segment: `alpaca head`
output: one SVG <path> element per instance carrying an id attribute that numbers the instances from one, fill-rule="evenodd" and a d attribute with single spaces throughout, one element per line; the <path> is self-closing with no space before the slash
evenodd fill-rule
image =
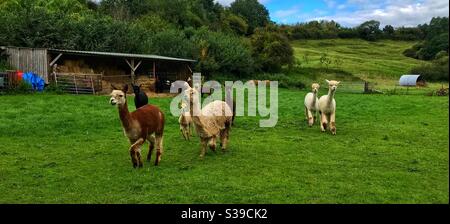
<path id="1" fill-rule="evenodd" d="M 337 87 L 340 83 L 340 81 L 338 81 L 330 80 L 332 81 L 326 80 L 327 84 L 328 82 L 329 88 L 331 91 L 336 91 Z"/>
<path id="2" fill-rule="evenodd" d="M 189 101 L 190 102 L 196 104 L 200 103 L 199 102 L 199 93 L 197 89 L 195 88 L 190 88 L 185 91 L 185 96 Z"/>
<path id="3" fill-rule="evenodd" d="M 131 84 L 133 89 L 133 91 L 136 95 L 137 94 L 140 92 L 140 88 L 142 87 L 142 84 L 138 86 L 138 85 Z"/>
<path id="4" fill-rule="evenodd" d="M 111 96 L 110 101 L 111 105 L 122 105 L 126 104 L 126 94 L 128 90 L 128 86 L 126 83 L 121 89 L 114 87 L 116 86 L 111 85 L 113 89 L 112 93 L 110 94 Z"/>
<path id="5" fill-rule="evenodd" d="M 319 84 L 315 83 L 313 83 L 312 86 L 312 92 L 314 93 L 318 93 L 320 86 Z"/>

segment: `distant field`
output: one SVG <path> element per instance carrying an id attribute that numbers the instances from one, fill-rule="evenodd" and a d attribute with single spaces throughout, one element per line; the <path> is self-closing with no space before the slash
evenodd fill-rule
<path id="1" fill-rule="evenodd" d="M 358 39 L 333 39 L 329 40 L 312 40 L 296 41 L 292 42 L 295 52 L 295 56 L 301 63 L 304 68 L 324 68 L 325 66 L 321 65 L 320 60 L 323 53 L 327 54 L 333 63 L 328 67 L 350 73 L 354 76 L 372 82 L 374 82 L 381 86 L 392 86 L 396 84 L 400 76 L 409 72 L 414 67 L 426 62 L 406 57 L 401 53 L 406 49 L 411 47 L 416 42 L 398 41 L 386 40 L 374 42 L 370 42 Z M 334 60 L 341 59 L 341 65 L 338 66 Z"/>
<path id="2" fill-rule="evenodd" d="M 337 136 L 321 133 L 318 126 L 309 128 L 304 120 L 302 101 L 306 92 L 280 89 L 279 122 L 275 128 L 258 128 L 258 117 L 238 117 L 232 130 L 229 150 L 226 154 L 208 152 L 203 161 L 198 158 L 200 146 L 198 136 L 190 142 L 184 141 L 178 129 L 177 118 L 169 115 L 170 98 L 151 99 L 151 103 L 159 105 L 167 115 L 164 145 L 165 151 L 159 168 L 146 162 L 143 169 L 133 169 L 129 157 L 127 140 L 123 135 L 116 107 L 109 105 L 107 96 L 81 96 L 38 94 L 32 95 L 0 96 L 0 203 L 445 203 L 449 202 L 448 97 L 370 95 L 337 93 Z M 147 151 L 146 144 L 143 149 L 145 158 Z"/>

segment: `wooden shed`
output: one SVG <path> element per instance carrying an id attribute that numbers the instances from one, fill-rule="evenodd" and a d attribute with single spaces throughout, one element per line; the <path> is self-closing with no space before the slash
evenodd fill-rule
<path id="1" fill-rule="evenodd" d="M 53 83 L 63 88 L 69 92 L 78 93 L 106 93 L 110 91 L 111 84 L 120 85 L 126 83 L 142 84 L 144 90 L 155 92 L 163 92 L 168 90 L 172 81 L 179 80 L 185 80 L 193 73 L 191 68 L 195 60 L 154 55 L 105 52 L 83 51 L 56 49 L 34 48 L 8 47 L 1 47 L 2 51 L 6 52 L 8 64 L 15 69 L 25 72 L 32 72 L 37 74 L 43 78 L 47 84 Z"/>

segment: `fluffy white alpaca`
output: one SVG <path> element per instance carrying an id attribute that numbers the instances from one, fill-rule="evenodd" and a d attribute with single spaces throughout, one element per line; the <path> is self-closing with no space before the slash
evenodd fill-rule
<path id="1" fill-rule="evenodd" d="M 227 150 L 226 149 L 229 137 L 229 132 L 231 128 L 232 116 L 233 115 L 232 111 L 226 102 L 222 101 L 214 101 L 205 106 L 202 110 L 201 108 L 200 110 L 199 93 L 195 88 L 191 88 L 185 91 L 186 96 L 190 98 L 190 114 L 194 123 L 195 128 L 197 133 L 201 140 L 202 147 L 201 150 L 200 157 L 203 158 L 206 152 L 207 145 L 211 150 L 216 151 L 216 138 L 220 137 L 221 142 L 220 144 L 223 151 Z"/>
<path id="2" fill-rule="evenodd" d="M 316 119 L 316 115 L 319 110 L 319 106 L 318 103 L 319 101 L 317 95 L 320 85 L 316 83 L 313 83 L 312 86 L 312 92 L 308 93 L 305 97 L 304 103 L 305 107 L 305 114 L 306 118 L 308 121 L 309 126 L 312 127 Z"/>
<path id="3" fill-rule="evenodd" d="M 183 110 L 178 120 L 179 122 L 180 130 L 182 134 L 185 139 L 186 140 L 190 141 L 190 136 L 192 136 L 192 129 L 194 125 L 193 122 L 192 118 L 189 111 L 186 109 L 187 105 L 183 102 L 181 106 Z"/>
<path id="4" fill-rule="evenodd" d="M 336 136 L 335 112 L 336 114 L 336 102 L 334 98 L 337 87 L 338 86 L 340 82 L 338 81 L 332 81 L 326 80 L 329 86 L 329 90 L 327 95 L 322 96 L 319 100 L 319 110 L 321 117 L 321 128 L 322 132 L 325 132 L 328 125 L 328 121 L 330 121 L 330 130 L 334 136 L 335 134 Z"/>

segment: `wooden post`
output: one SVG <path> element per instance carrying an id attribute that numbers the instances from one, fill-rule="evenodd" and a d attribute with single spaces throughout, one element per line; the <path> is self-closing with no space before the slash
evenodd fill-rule
<path id="1" fill-rule="evenodd" d="M 95 95 L 95 86 L 94 85 L 92 76 L 90 76 L 91 85 L 93 94 Z"/>
<path id="2" fill-rule="evenodd" d="M 135 83 L 135 79 L 134 81 L 135 76 L 134 63 L 134 59 L 131 59 L 131 80 L 134 85 Z"/>
<path id="3" fill-rule="evenodd" d="M 58 86 L 57 75 L 58 74 L 54 73 L 54 77 L 56 86 Z"/>
<path id="4" fill-rule="evenodd" d="M 369 93 L 369 85 L 367 81 L 365 81 L 364 86 L 364 93 Z"/>
<path id="5" fill-rule="evenodd" d="M 76 83 L 76 78 L 74 74 L 73 76 L 74 82 L 76 94 L 78 94 L 77 84 Z"/>
<path id="6" fill-rule="evenodd" d="M 126 62 L 129 66 L 131 70 L 131 78 L 133 85 L 135 82 L 135 72 L 140 65 L 141 65 L 142 61 L 139 61 L 137 65 L 135 67 L 135 63 L 134 59 L 131 59 L 130 62 L 126 59 L 125 60 Z"/>

